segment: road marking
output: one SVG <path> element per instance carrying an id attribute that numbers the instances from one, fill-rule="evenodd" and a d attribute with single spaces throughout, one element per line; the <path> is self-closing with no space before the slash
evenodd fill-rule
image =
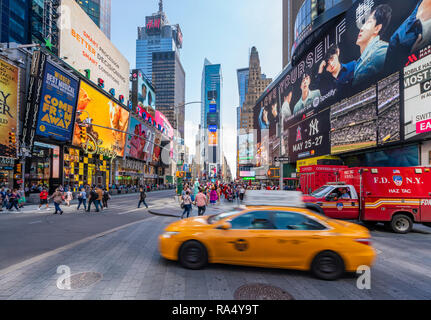
<path id="1" fill-rule="evenodd" d="M 120 230 L 136 224 L 141 223 L 148 220 L 155 219 L 155 216 L 150 218 L 144 219 L 137 221 L 118 227 L 109 230 L 92 236 L 87 237 L 81 240 L 74 242 L 70 244 L 45 253 L 34 257 L 24 261 L 1 270 L 0 271 L 0 277 L 24 267 L 28 266 L 32 264 L 67 250 L 79 245 L 90 241 L 95 239 Z"/>
<path id="2" fill-rule="evenodd" d="M 37 221 L 29 223 L 29 224 L 33 224 L 42 223 L 42 221 L 38 220 L 40 221 Z"/>

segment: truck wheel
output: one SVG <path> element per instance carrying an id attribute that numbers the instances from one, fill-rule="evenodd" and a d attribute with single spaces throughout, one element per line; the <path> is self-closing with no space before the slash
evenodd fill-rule
<path id="1" fill-rule="evenodd" d="M 344 263 L 341 257 L 337 253 L 330 251 L 323 251 L 316 256 L 313 260 L 311 267 L 311 272 L 318 278 L 325 280 L 335 280 L 339 278 L 344 272 Z"/>
<path id="2" fill-rule="evenodd" d="M 396 233 L 403 234 L 405 234 L 411 231 L 413 226 L 413 222 L 412 222 L 411 218 L 406 215 L 402 214 L 397 214 L 392 218 L 391 225 L 392 230 Z"/>
<path id="3" fill-rule="evenodd" d="M 197 241 L 188 241 L 183 244 L 179 250 L 179 254 L 178 256 L 180 264 L 184 267 L 190 269 L 197 270 L 203 268 L 208 262 L 208 256 L 207 251 L 204 245 Z"/>

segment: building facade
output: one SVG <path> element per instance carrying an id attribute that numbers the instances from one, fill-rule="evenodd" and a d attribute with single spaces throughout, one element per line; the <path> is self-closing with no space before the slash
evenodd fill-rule
<path id="1" fill-rule="evenodd" d="M 111 31 L 111 0 L 75 0 L 87 14 L 102 31 L 110 39 Z"/>
<path id="2" fill-rule="evenodd" d="M 177 51 L 167 51 L 165 52 L 153 52 L 152 65 L 153 84 L 156 91 L 156 109 L 164 113 L 170 122 L 179 133 L 181 139 L 184 139 L 185 104 L 185 72 L 180 61 Z"/>
<path id="3" fill-rule="evenodd" d="M 209 175 L 210 168 L 216 168 L 216 175 L 221 172 L 221 148 L 222 144 L 221 139 L 221 103 L 222 81 L 222 73 L 220 64 L 212 64 L 209 60 L 205 58 L 202 74 L 201 89 L 201 131 L 201 155 L 204 172 L 205 172 Z"/>
<path id="4" fill-rule="evenodd" d="M 241 117 L 240 128 L 246 130 L 250 130 L 254 129 L 254 125 L 253 121 L 254 117 L 254 107 L 257 100 L 267 86 L 271 83 L 272 79 L 266 79 L 266 76 L 261 73 L 261 69 L 259 55 L 257 49 L 253 47 L 250 54 L 249 61 L 249 68 L 248 85 L 247 92 L 245 96 L 245 100 L 241 112 Z"/>

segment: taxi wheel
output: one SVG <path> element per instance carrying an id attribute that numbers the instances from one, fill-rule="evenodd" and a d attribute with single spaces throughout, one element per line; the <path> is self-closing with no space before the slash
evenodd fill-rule
<path id="1" fill-rule="evenodd" d="M 339 278 L 344 272 L 344 263 L 341 257 L 337 253 L 330 251 L 325 251 L 318 254 L 314 259 L 311 265 L 311 270 L 314 275 L 318 278 L 325 280 L 335 280 Z"/>
<path id="2" fill-rule="evenodd" d="M 392 219 L 391 224 L 390 224 L 392 229 L 395 233 L 404 234 L 408 233 L 412 230 L 413 226 L 413 222 L 412 222 L 411 218 L 406 215 L 402 214 L 396 214 Z"/>
<path id="3" fill-rule="evenodd" d="M 207 251 L 204 245 L 197 241 L 189 241 L 184 243 L 181 247 L 179 251 L 179 261 L 182 266 L 186 268 L 195 270 L 203 268 L 208 262 L 208 256 Z"/>

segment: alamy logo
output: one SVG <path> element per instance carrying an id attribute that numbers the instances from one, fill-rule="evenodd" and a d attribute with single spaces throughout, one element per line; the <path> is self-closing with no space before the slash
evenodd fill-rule
<path id="1" fill-rule="evenodd" d="M 57 274 L 61 274 L 61 275 L 57 280 L 57 288 L 61 290 L 71 290 L 71 279 L 70 281 L 71 274 L 71 270 L 68 266 L 62 265 L 57 268 Z"/>
<path id="2" fill-rule="evenodd" d="M 362 265 L 357 268 L 356 272 L 359 276 L 356 285 L 359 290 L 365 290 L 363 289 L 370 290 L 371 288 L 371 271 L 370 267 L 365 265 Z"/>

